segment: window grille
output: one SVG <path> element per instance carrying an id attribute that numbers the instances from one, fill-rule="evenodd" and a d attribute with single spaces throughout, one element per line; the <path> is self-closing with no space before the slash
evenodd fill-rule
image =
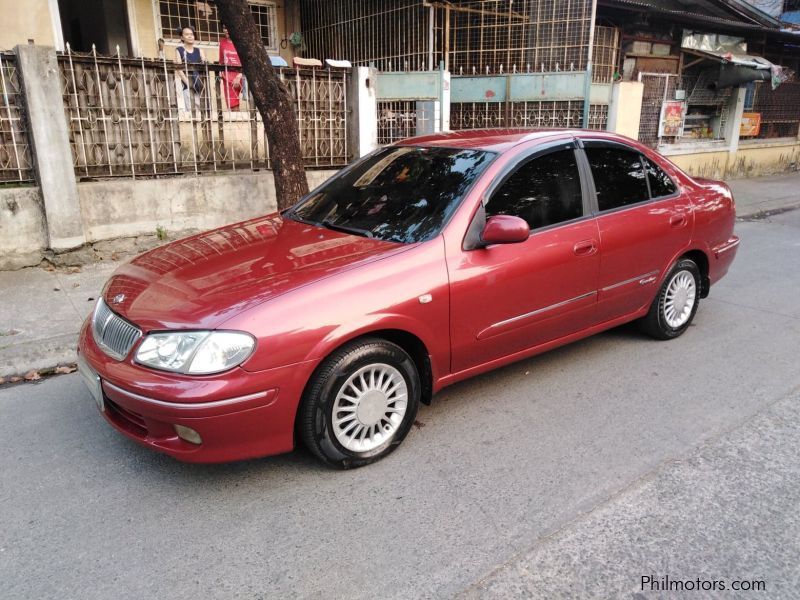
<path id="1" fill-rule="evenodd" d="M 588 0 L 557 2 L 553 0 L 461 0 L 449 2 L 426 2 L 419 0 L 301 0 L 300 5 L 304 34 L 310 55 L 319 58 L 344 58 L 357 65 L 374 64 L 379 70 L 394 71 L 436 69 L 442 60 L 453 74 L 469 75 L 518 71 L 577 71 L 585 68 L 588 50 L 592 2 Z M 614 38 L 606 41 L 612 54 Z"/>
<path id="2" fill-rule="evenodd" d="M 526 101 L 503 103 L 505 102 L 468 102 L 451 104 L 450 124 L 452 130 L 495 128 L 582 128 L 583 110 L 584 104 L 582 100 L 572 101 Z M 589 129 L 605 130 L 608 117 L 608 105 L 600 104 L 590 104 Z"/>
<path id="3" fill-rule="evenodd" d="M 157 0 L 156 5 L 158 10 L 162 37 L 166 40 L 173 42 L 180 42 L 181 27 L 190 26 L 195 27 L 197 42 L 201 44 L 217 44 L 222 36 L 222 28 L 216 5 L 212 1 L 194 0 Z M 248 3 L 265 46 L 269 51 L 277 51 L 278 42 L 277 33 L 276 7 L 274 3 L 263 0 L 249 0 Z"/>
<path id="4" fill-rule="evenodd" d="M 620 40 L 619 35 L 619 30 L 614 27 L 595 26 L 595 33 L 593 55 L 593 69 L 592 78 L 594 83 L 612 83 L 614 79 L 614 74 L 617 68 L 617 64 Z"/>
<path id="5" fill-rule="evenodd" d="M 761 113 L 761 126 L 758 138 L 795 137 L 800 134 L 800 82 L 789 81 L 783 83 L 773 91 L 769 83 L 760 82 L 755 84 L 752 103 L 752 112 Z"/>
<path id="6" fill-rule="evenodd" d="M 378 145 L 386 145 L 410 137 L 431 133 L 433 129 L 435 116 L 431 102 L 423 102 L 412 100 L 383 100 L 378 102 L 377 108 L 378 112 Z"/>

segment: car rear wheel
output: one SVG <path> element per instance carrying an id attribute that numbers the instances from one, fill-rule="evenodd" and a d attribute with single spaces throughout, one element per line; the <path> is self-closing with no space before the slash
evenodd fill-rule
<path id="1" fill-rule="evenodd" d="M 402 348 L 390 342 L 379 339 L 364 339 L 341 348 L 325 360 L 312 377 L 303 399 L 299 421 L 300 433 L 305 444 L 313 453 L 329 465 L 343 469 L 359 467 L 380 459 L 392 452 L 406 436 L 416 416 L 421 388 L 419 376 L 413 360 Z"/>
<path id="2" fill-rule="evenodd" d="M 665 340 L 677 337 L 683 333 L 690 325 L 698 308 L 700 295 L 700 272 L 696 263 L 689 258 L 679 259 L 668 275 L 653 302 L 648 313 L 640 322 L 641 329 L 646 333 L 658 339 Z"/>

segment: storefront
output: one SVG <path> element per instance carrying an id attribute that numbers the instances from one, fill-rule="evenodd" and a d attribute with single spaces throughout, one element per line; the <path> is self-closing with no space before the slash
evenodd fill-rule
<path id="1" fill-rule="evenodd" d="M 800 84 L 794 75 L 800 67 L 800 34 L 781 30 L 780 23 L 754 9 L 747 15 L 727 13 L 728 3 L 703 0 L 692 2 L 656 2 L 648 0 L 599 0 L 598 5 L 598 24 L 618 27 L 621 42 L 616 80 L 621 87 L 639 88 L 633 96 L 642 95 L 636 137 L 696 175 L 716 177 L 767 173 L 796 168 L 800 158 Z M 630 94 L 626 94 L 626 107 L 611 107 L 611 113 L 630 112 Z"/>

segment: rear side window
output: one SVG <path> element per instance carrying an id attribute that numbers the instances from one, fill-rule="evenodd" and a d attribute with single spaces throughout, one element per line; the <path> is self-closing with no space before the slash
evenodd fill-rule
<path id="1" fill-rule="evenodd" d="M 669 176 L 659 167 L 652 161 L 646 157 L 642 157 L 645 163 L 652 198 L 658 198 L 671 195 L 675 193 L 676 189 L 675 185 Z"/>
<path id="2" fill-rule="evenodd" d="M 525 164 L 512 174 L 510 178 L 496 190 L 486 205 L 487 217 L 498 215 L 511 215 L 523 218 L 532 230 L 581 217 L 583 213 L 581 188 L 578 167 L 573 150 L 562 150 L 538 157 Z"/>
<path id="3" fill-rule="evenodd" d="M 597 194 L 597 198 L 600 211 L 605 211 L 649 200 L 650 196 L 648 190 L 646 176 L 638 153 L 621 149 L 608 147 L 586 147 L 585 152 L 591 168 Z"/>

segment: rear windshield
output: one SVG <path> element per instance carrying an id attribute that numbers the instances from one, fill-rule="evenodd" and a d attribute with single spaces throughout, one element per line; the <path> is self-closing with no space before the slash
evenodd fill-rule
<path id="1" fill-rule="evenodd" d="M 388 147 L 375 153 L 330 180 L 304 201 L 286 213 L 286 217 L 312 224 L 388 241 L 411 243 L 427 240 L 438 234 L 471 185 L 496 155 L 487 151 L 442 148 Z"/>

